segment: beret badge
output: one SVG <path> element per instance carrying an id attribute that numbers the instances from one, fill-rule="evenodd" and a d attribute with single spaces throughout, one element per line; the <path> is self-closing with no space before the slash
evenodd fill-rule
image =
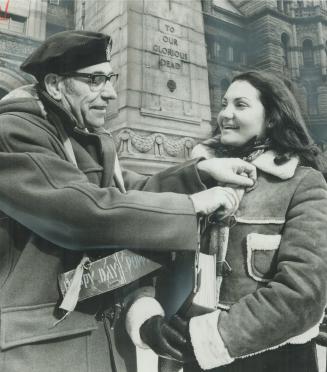
<path id="1" fill-rule="evenodd" d="M 109 63 L 111 60 L 111 45 L 109 42 L 108 45 L 107 45 L 105 53 L 106 53 L 106 58 Z"/>

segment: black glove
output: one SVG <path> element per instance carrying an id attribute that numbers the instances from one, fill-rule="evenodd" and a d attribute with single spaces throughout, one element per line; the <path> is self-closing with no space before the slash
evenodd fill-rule
<path id="1" fill-rule="evenodd" d="M 327 347 L 327 317 L 326 312 L 325 310 L 325 315 L 322 322 L 319 327 L 319 334 L 315 339 L 316 343 L 322 346 L 323 346 Z"/>
<path id="2" fill-rule="evenodd" d="M 173 316 L 169 322 L 163 316 L 158 315 L 152 317 L 143 323 L 140 329 L 140 335 L 142 340 L 155 352 L 161 357 L 175 360 L 182 363 L 191 362 L 189 361 L 196 360 L 194 354 L 189 335 L 188 326 L 188 322 L 184 320 L 177 315 Z"/>
<path id="3" fill-rule="evenodd" d="M 176 314 L 170 319 L 169 324 L 181 334 L 183 335 L 184 344 L 182 345 L 181 350 L 183 357 L 183 363 L 188 363 L 196 360 L 193 347 L 191 341 L 189 329 L 189 319 L 187 320 Z"/>

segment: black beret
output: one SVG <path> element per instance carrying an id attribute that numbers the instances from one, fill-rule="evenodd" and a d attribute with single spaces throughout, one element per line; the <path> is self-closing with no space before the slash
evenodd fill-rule
<path id="1" fill-rule="evenodd" d="M 72 72 L 85 67 L 108 61 L 110 61 L 110 54 L 112 46 L 112 41 L 110 36 L 100 33 L 85 31 L 72 30 L 54 34 L 41 44 L 21 65 L 21 70 L 33 75 L 39 80 L 48 73 L 63 73 Z"/>

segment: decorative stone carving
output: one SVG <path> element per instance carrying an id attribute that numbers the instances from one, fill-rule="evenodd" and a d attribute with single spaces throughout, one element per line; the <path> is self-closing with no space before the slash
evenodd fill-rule
<path id="1" fill-rule="evenodd" d="M 170 92 L 174 92 L 176 88 L 176 82 L 174 80 L 170 79 L 169 81 L 168 79 L 167 86 L 170 91 Z"/>
<path id="2" fill-rule="evenodd" d="M 132 131 L 130 131 L 130 135 L 131 143 L 135 149 L 137 149 L 139 152 L 144 153 L 149 152 L 153 146 L 155 135 L 153 134 L 147 137 L 143 137 L 139 135 Z M 158 142 L 159 147 L 160 146 L 160 142 Z"/>
<path id="3" fill-rule="evenodd" d="M 169 156 L 170 157 L 177 157 L 179 156 L 188 159 L 192 150 L 196 142 L 192 138 L 188 137 L 179 138 L 179 139 L 169 137 L 161 133 L 155 133 L 145 136 L 138 134 L 130 129 L 124 129 L 117 135 L 118 145 L 118 150 L 119 154 L 147 153 L 151 152 L 154 156 L 161 157 Z"/>

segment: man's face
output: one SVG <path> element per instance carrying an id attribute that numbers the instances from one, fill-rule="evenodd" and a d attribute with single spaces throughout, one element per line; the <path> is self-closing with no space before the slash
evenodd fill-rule
<path id="1" fill-rule="evenodd" d="M 112 83 L 107 80 L 102 89 L 94 91 L 89 83 L 89 79 L 84 77 L 68 77 L 63 80 L 60 85 L 59 88 L 61 92 L 61 101 L 64 107 L 70 111 L 78 121 L 78 126 L 82 128 L 86 128 L 92 131 L 104 126 L 106 111 L 109 101 L 118 97 Z M 76 72 L 91 74 L 103 74 L 108 75 L 113 72 L 109 62 L 102 63 L 77 70 Z"/>

